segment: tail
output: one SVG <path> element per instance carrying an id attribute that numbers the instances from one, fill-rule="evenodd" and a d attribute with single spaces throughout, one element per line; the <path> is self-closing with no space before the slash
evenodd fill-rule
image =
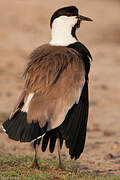
<path id="1" fill-rule="evenodd" d="M 40 128 L 39 123 L 38 121 L 30 123 L 27 122 L 27 113 L 25 112 L 23 112 L 19 109 L 14 115 L 11 119 L 6 120 L 3 124 L 3 128 L 4 132 L 8 135 L 8 137 L 14 140 L 22 142 L 29 142 L 40 138 L 46 131 L 47 127 L 47 122 L 46 125 L 42 128 Z"/>

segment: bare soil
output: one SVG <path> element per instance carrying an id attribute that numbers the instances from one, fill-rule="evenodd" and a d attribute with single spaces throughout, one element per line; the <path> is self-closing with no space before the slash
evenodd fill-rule
<path id="1" fill-rule="evenodd" d="M 76 5 L 80 10 L 80 14 L 89 16 L 95 21 L 92 23 L 83 23 L 77 33 L 79 40 L 85 44 L 89 49 L 93 57 L 93 60 L 91 64 L 91 68 L 89 84 L 90 108 L 86 145 L 84 151 L 79 160 L 81 168 L 87 167 L 88 171 L 92 172 L 96 172 L 100 174 L 120 174 L 120 2 L 117 0 L 100 0 L 102 1 L 94 0 L 89 1 L 87 0 L 82 1 L 76 0 L 67 1 L 65 0 L 52 0 L 47 2 L 35 0 L 25 1 L 27 0 L 0 0 L 0 76 L 0 114 L 1 124 L 5 119 L 5 118 L 12 110 L 24 85 L 22 77 L 27 57 L 31 51 L 40 45 L 49 41 L 50 37 L 49 20 L 52 13 L 58 8 L 69 5 Z M 16 154 L 33 154 L 34 152 L 31 143 L 25 143 L 22 144 L 11 140 L 0 130 L 0 152 Z M 57 158 L 57 153 L 50 154 L 48 150 L 45 153 L 39 152 L 40 156 L 46 156 L 52 158 Z M 62 151 L 62 159 L 69 159 L 68 150 L 64 147 Z"/>

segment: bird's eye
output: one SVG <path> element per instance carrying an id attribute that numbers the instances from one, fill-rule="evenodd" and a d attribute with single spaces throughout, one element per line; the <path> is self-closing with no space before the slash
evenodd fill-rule
<path id="1" fill-rule="evenodd" d="M 69 12 L 66 12 L 65 14 L 66 16 L 70 16 L 73 15 Z"/>

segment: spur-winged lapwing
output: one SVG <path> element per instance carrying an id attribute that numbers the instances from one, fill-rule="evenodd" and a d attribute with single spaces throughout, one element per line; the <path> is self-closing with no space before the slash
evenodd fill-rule
<path id="1" fill-rule="evenodd" d="M 51 154 L 54 150 L 57 139 L 58 148 L 59 162 L 59 166 L 62 167 L 60 156 L 60 150 L 62 147 L 63 141 L 65 141 L 66 146 L 69 150 L 70 157 L 76 159 L 80 157 L 80 155 L 83 151 L 85 142 L 89 103 L 88 98 L 88 75 L 90 68 L 90 61 L 92 58 L 87 48 L 77 39 L 76 34 L 76 29 L 80 27 L 80 23 L 83 21 L 92 21 L 90 18 L 82 16 L 78 14 L 78 9 L 74 6 L 69 6 L 57 10 L 52 16 L 50 22 L 51 32 L 52 36 L 51 41 L 47 44 L 41 46 L 36 49 L 30 54 L 28 63 L 24 73 L 25 81 L 25 86 L 23 90 L 13 111 L 8 120 L 3 123 L 3 130 L 7 133 L 8 137 L 17 141 L 24 142 L 29 142 L 34 141 L 35 155 L 33 166 L 38 167 L 38 147 L 42 138 L 42 146 L 41 144 L 42 152 L 46 150 L 48 143 Z"/>

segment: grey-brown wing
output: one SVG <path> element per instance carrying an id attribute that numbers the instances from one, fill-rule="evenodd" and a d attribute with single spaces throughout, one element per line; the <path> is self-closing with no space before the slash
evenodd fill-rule
<path id="1" fill-rule="evenodd" d="M 27 120 L 29 123 L 33 121 L 35 122 L 38 121 L 40 125 L 40 127 L 44 127 L 47 121 L 48 123 L 48 130 L 55 128 L 62 124 L 68 111 L 74 105 L 72 104 L 78 103 L 80 96 L 85 80 L 85 74 L 83 62 L 75 51 L 71 49 L 59 47 L 55 47 L 55 48 L 52 47 L 50 54 L 50 56 L 48 52 L 47 55 L 48 56 L 44 56 L 37 66 L 37 63 L 36 66 L 36 71 L 33 70 L 31 65 L 28 69 L 26 75 L 27 79 L 26 80 L 26 87 L 32 96 L 31 97 L 29 103 L 29 108 L 27 108 L 27 111 L 23 106 L 23 110 L 27 112 Z M 33 62 L 33 69 L 35 64 Z M 32 75 L 34 72 L 34 76 Z"/>

